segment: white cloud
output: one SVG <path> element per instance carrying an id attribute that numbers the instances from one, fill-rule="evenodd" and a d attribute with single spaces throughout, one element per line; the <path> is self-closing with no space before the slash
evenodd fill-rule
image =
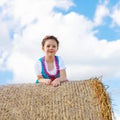
<path id="1" fill-rule="evenodd" d="M 64 9 L 67 10 L 72 6 L 74 6 L 74 3 L 70 0 L 58 0 L 60 1 L 56 0 L 56 7 L 59 7 Z"/>
<path id="2" fill-rule="evenodd" d="M 8 27 L 4 22 L 0 21 L 0 27 L 1 25 L 0 30 L 0 34 L 1 32 L 0 36 L 1 40 L 0 41 L 0 49 L 5 48 L 7 48 L 8 44 L 10 44 L 10 40 L 9 35 Z"/>
<path id="3" fill-rule="evenodd" d="M 20 0 L 15 0 L 12 2 L 13 10 L 12 8 L 13 15 L 16 19 L 20 19 L 21 21 L 21 25 L 23 25 L 31 23 L 31 21 L 35 19 L 36 18 L 42 20 L 40 19 L 44 20 L 43 19 L 45 20 L 47 17 L 48 16 L 49 16 L 54 13 L 53 10 L 56 6 L 58 9 L 58 7 L 62 9 L 67 10 L 73 5 L 74 5 L 72 1 L 70 0 L 48 0 L 50 1 L 46 0 L 24 0 L 18 1 Z"/>
<path id="4" fill-rule="evenodd" d="M 4 5 L 4 2 L 5 4 L 7 0 L 0 0 L 0 6 Z"/>
<path id="5" fill-rule="evenodd" d="M 5 12 L 9 9 L 6 8 L 5 10 L 4 6 L 2 9 L 1 7 L 0 18 L 0 67 L 1 71 L 3 68 L 4 70 L 3 65 L 4 64 L 6 59 L 9 55 L 10 51 L 11 53 L 12 46 L 12 42 L 10 36 L 11 25 L 13 28 L 14 23 L 13 25 L 13 22 L 11 22 L 9 23 L 6 18 L 8 17 L 9 18 L 8 14 Z M 3 1 L 3 5 L 5 2 L 7 1 Z M 2 4 L 1 2 L 0 4 Z"/>
<path id="6" fill-rule="evenodd" d="M 21 25 L 29 24 L 32 20 L 37 17 L 38 18 L 42 16 L 44 17 L 45 16 L 50 13 L 51 13 L 51 12 L 53 8 L 55 3 L 53 3 L 55 2 L 51 0 L 46 2 L 46 0 L 42 1 L 44 0 L 39 1 L 37 0 L 29 0 L 31 1 L 27 0 L 21 0 L 23 1 L 14 0 L 13 5 L 12 3 L 13 7 L 13 14 L 16 19 L 20 19 L 21 21 Z"/>
<path id="7" fill-rule="evenodd" d="M 9 59 L 7 65 L 9 68 L 10 69 L 12 69 L 14 73 L 14 78 L 12 82 L 13 83 L 23 83 L 34 82 L 35 80 L 35 74 L 33 74 L 34 72 L 34 61 L 27 56 L 21 53 L 22 52 L 15 51 L 14 52 Z"/>
<path id="8" fill-rule="evenodd" d="M 6 58 L 8 55 L 7 51 L 3 51 L 1 48 L 0 53 L 0 70 L 6 69 L 3 67 L 5 67 L 4 64 L 4 62 Z"/>
<path id="9" fill-rule="evenodd" d="M 99 25 L 104 24 L 104 18 L 109 15 L 109 9 L 107 7 L 107 3 L 109 2 L 105 1 L 104 3 L 98 5 L 95 13 L 94 21 L 96 25 Z"/>
<path id="10" fill-rule="evenodd" d="M 119 5 L 120 7 L 120 2 L 116 4 L 117 5 L 113 7 L 110 17 L 113 19 L 113 24 L 118 24 L 116 25 L 120 26 L 120 9 Z"/>
<path id="11" fill-rule="evenodd" d="M 120 114 L 115 113 L 115 118 L 116 120 L 120 120 Z"/>

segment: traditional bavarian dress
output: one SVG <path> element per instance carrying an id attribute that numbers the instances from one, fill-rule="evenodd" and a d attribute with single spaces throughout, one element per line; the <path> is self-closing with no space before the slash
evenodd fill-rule
<path id="1" fill-rule="evenodd" d="M 41 71 L 43 78 L 47 79 L 51 79 L 52 81 L 59 77 L 60 77 L 60 72 L 59 65 L 59 61 L 58 56 L 55 56 L 55 60 L 54 58 L 55 62 L 56 72 L 56 74 L 54 74 L 54 75 L 49 73 L 47 70 L 45 63 L 45 56 L 39 59 L 39 60 L 41 63 L 42 67 L 42 71 Z M 36 83 L 39 83 L 39 80 L 36 80 Z"/>

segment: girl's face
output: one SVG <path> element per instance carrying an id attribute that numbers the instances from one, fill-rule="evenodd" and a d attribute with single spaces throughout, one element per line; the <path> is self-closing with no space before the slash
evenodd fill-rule
<path id="1" fill-rule="evenodd" d="M 45 43 L 43 47 L 42 48 L 44 52 L 45 52 L 47 56 L 54 56 L 56 53 L 58 49 L 57 42 L 53 39 L 48 39 Z"/>

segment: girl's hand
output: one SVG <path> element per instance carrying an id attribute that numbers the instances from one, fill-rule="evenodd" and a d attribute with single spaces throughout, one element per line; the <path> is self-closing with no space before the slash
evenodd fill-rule
<path id="1" fill-rule="evenodd" d="M 45 82 L 43 82 L 47 85 L 50 85 L 51 83 L 51 79 L 45 79 Z"/>
<path id="2" fill-rule="evenodd" d="M 57 78 L 53 81 L 52 82 L 51 84 L 55 87 L 59 86 L 60 84 L 60 80 L 61 79 Z"/>

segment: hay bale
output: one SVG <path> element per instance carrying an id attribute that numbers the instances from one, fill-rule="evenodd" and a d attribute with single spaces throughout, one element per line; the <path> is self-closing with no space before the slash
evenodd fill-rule
<path id="1" fill-rule="evenodd" d="M 48 86 L 41 84 L 41 83 L 37 85 L 35 84 L 19 84 L 3 86 L 0 86 L 0 120 L 112 120 L 111 104 L 108 93 L 106 91 L 103 84 L 102 83 L 99 79 L 95 78 L 92 79 L 79 81 L 73 81 L 65 83 L 62 83 L 61 86 L 57 87 Z"/>

